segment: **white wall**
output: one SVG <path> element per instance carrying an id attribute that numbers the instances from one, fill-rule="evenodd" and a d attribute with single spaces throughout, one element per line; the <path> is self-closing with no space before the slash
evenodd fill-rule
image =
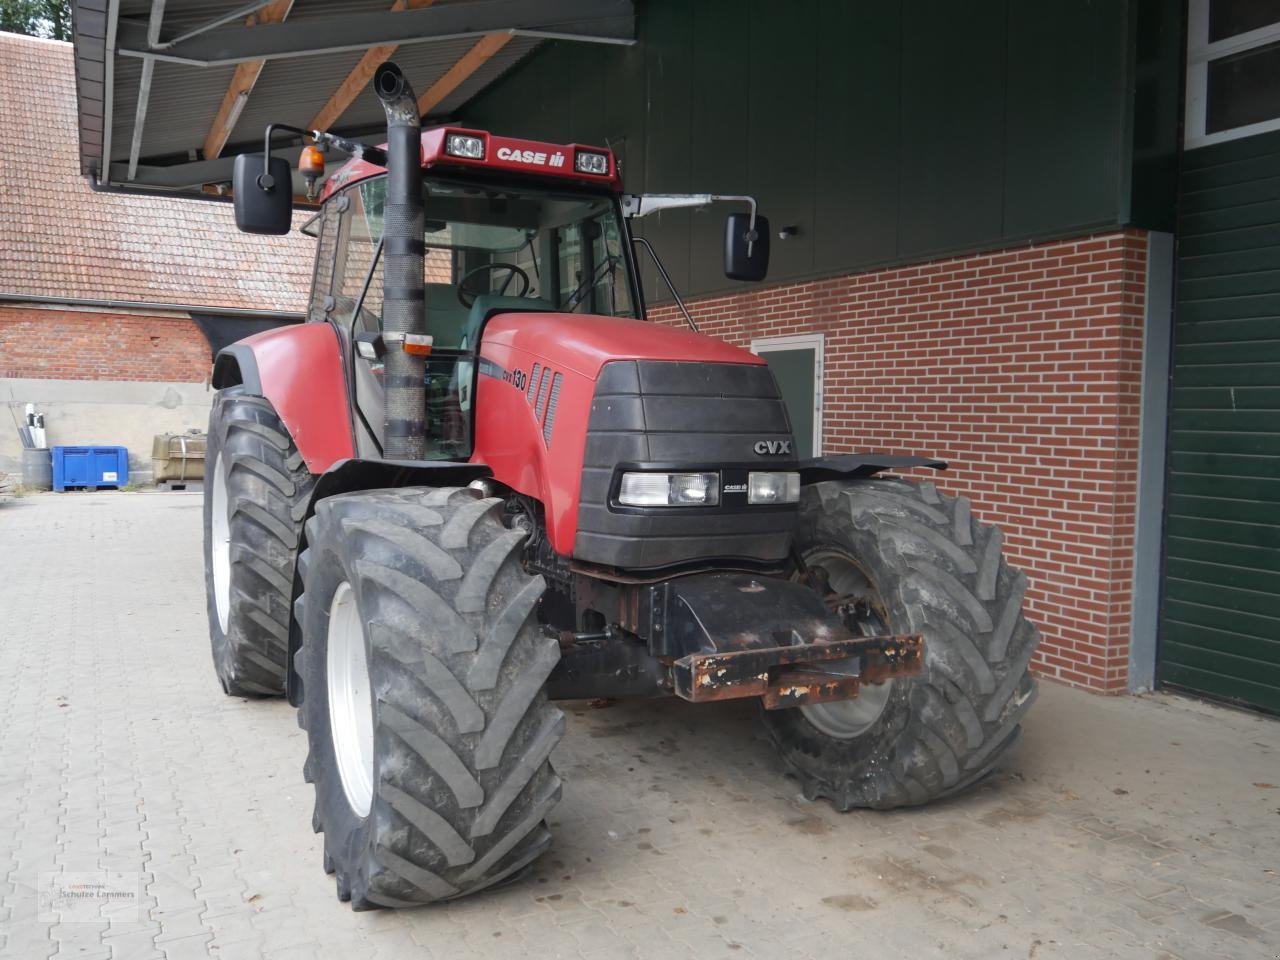
<path id="1" fill-rule="evenodd" d="M 148 483 L 152 475 L 151 453 L 154 434 L 166 432 L 184 432 L 191 428 L 206 429 L 213 392 L 205 383 L 184 383 L 0 378 L 0 402 L 6 409 L 0 413 L 0 469 L 18 479 L 21 472 L 21 442 L 16 428 L 23 420 L 25 404 L 32 401 L 45 418 L 48 445 L 121 445 L 128 448 L 131 480 Z"/>

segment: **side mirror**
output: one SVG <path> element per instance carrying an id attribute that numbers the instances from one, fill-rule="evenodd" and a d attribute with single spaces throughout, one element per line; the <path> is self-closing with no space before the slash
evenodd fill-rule
<path id="1" fill-rule="evenodd" d="M 256 234 L 283 235 L 290 231 L 292 220 L 292 171 L 288 161 L 280 157 L 270 158 L 264 175 L 263 154 L 241 154 L 236 157 L 233 169 L 234 209 L 236 225 L 241 231 Z"/>
<path id="2" fill-rule="evenodd" d="M 724 271 L 727 278 L 745 281 L 759 281 L 764 279 L 768 270 L 770 232 L 768 219 L 756 214 L 754 229 L 750 229 L 751 219 L 748 213 L 735 213 L 726 216 L 725 229 Z"/>

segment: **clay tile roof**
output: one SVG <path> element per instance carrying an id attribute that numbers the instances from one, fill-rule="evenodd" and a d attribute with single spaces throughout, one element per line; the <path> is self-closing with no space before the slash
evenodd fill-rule
<path id="1" fill-rule="evenodd" d="M 237 232 L 230 203 L 97 193 L 79 173 L 76 89 L 71 44 L 0 33 L 0 251 L 0 293 L 291 311 L 303 311 L 310 282 L 313 241 L 295 232 L 285 237 L 256 237 Z"/>

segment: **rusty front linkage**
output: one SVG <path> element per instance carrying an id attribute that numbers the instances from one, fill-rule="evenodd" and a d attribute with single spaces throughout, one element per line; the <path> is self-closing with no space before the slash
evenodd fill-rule
<path id="1" fill-rule="evenodd" d="M 917 675 L 923 667 L 923 638 L 918 635 L 889 635 L 826 641 L 728 652 L 690 654 L 675 661 L 673 673 L 676 694 L 692 703 L 747 697 L 761 697 L 765 709 L 781 709 L 855 697 L 863 683 L 881 683 L 889 679 Z"/>

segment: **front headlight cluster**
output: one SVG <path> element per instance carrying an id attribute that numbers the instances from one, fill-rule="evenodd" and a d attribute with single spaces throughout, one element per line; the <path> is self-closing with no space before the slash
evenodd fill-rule
<path id="1" fill-rule="evenodd" d="M 748 477 L 748 503 L 755 504 L 795 503 L 799 500 L 800 486 L 800 476 L 798 472 L 763 472 L 751 471 Z"/>
<path id="2" fill-rule="evenodd" d="M 618 500 L 622 505 L 647 507 L 662 506 L 714 506 L 720 503 L 720 487 L 718 473 L 689 473 L 629 472 L 623 474 Z"/>
<path id="3" fill-rule="evenodd" d="M 646 507 L 690 506 L 718 506 L 721 499 L 721 487 L 719 474 L 712 472 L 679 473 L 673 472 L 627 472 L 622 475 L 617 502 L 625 506 Z M 799 499 L 800 477 L 798 472 L 773 472 L 751 471 L 746 486 L 748 503 L 753 505 L 797 503 Z"/>

